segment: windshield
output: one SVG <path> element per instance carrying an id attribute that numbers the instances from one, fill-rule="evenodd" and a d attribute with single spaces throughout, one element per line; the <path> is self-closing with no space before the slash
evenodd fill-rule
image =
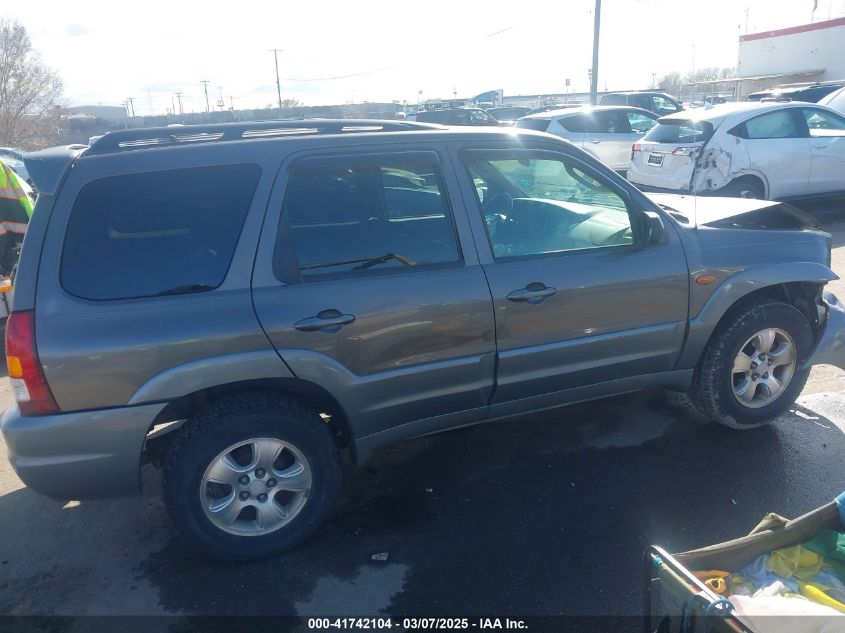
<path id="1" fill-rule="evenodd" d="M 696 143 L 709 141 L 714 131 L 714 127 L 710 122 L 686 120 L 679 121 L 672 119 L 667 121 L 661 120 L 643 137 L 643 141 L 650 141 L 660 143 Z"/>

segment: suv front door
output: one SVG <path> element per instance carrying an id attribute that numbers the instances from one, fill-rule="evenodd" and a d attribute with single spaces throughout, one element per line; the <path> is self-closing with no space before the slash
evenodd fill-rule
<path id="1" fill-rule="evenodd" d="M 464 147 L 455 152 L 468 177 L 463 184 L 464 197 L 477 203 L 476 213 L 468 213 L 492 294 L 496 317 L 498 364 L 491 416 L 560 404 L 584 396 L 586 389 L 613 391 L 624 379 L 645 380 L 674 368 L 682 345 L 688 314 L 688 269 L 681 242 L 667 218 L 663 243 L 643 245 L 641 233 L 643 204 L 638 202 L 621 183 L 576 156 L 561 151 Z"/>
<path id="2" fill-rule="evenodd" d="M 254 303 L 261 325 L 295 376 L 327 391 L 340 402 L 358 439 L 414 421 L 429 420 L 429 431 L 485 416 L 493 379 L 495 347 L 493 318 L 489 290 L 472 243 L 465 210 L 447 190 L 455 187 L 454 175 L 442 168 L 438 147 L 400 149 L 394 144 L 390 150 L 365 154 L 307 153 L 285 163 L 271 201 L 260 244 L 253 281 Z"/>

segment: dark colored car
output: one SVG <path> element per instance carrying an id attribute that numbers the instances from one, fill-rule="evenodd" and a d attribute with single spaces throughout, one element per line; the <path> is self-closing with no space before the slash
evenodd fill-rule
<path id="1" fill-rule="evenodd" d="M 421 111 L 416 114 L 416 121 L 424 123 L 433 123 L 445 125 L 468 126 L 494 126 L 499 125 L 498 121 L 484 110 L 480 108 L 448 108 L 444 109 Z"/>
<path id="2" fill-rule="evenodd" d="M 802 101 L 815 103 L 835 91 L 845 86 L 845 82 L 832 82 L 823 84 L 819 83 L 810 85 L 796 86 L 781 86 L 768 90 L 760 91 L 750 94 L 746 97 L 746 101 L 776 100 L 789 101 Z"/>
<path id="3" fill-rule="evenodd" d="M 502 106 L 504 107 L 487 108 L 486 112 L 496 119 L 500 124 L 512 126 L 516 120 L 528 114 L 532 109 L 528 107 L 516 106 Z"/>
<path id="4" fill-rule="evenodd" d="M 634 92 L 626 92 L 608 93 L 602 96 L 600 100 L 600 105 L 623 105 L 636 107 L 650 111 L 661 116 L 675 113 L 684 109 L 683 105 L 676 99 L 665 93 L 652 91 L 638 91 Z"/>
<path id="5" fill-rule="evenodd" d="M 822 289 L 832 278 L 829 235 L 816 230 L 813 219 L 786 204 L 662 195 L 659 204 L 568 141 L 531 130 L 451 128 L 403 122 L 305 120 L 129 130 L 107 134 L 88 149 L 58 148 L 28 155 L 28 168 L 40 192 L 21 254 L 13 309 L 6 326 L 7 369 L 17 403 L 0 420 L 11 465 L 28 487 L 61 500 L 138 494 L 142 464 L 161 466 L 166 509 L 183 537 L 209 553 L 237 560 L 273 555 L 306 539 L 328 514 L 342 484 L 341 453 L 360 465 L 380 446 L 410 437 L 649 387 L 689 390 L 704 415 L 730 428 L 745 429 L 768 423 L 794 403 L 814 363 L 844 364 L 845 309 Z"/>

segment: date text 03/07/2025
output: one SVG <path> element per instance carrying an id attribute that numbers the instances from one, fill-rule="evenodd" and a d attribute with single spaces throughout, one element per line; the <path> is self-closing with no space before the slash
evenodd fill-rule
<path id="1" fill-rule="evenodd" d="M 312 630 L 329 629 L 365 630 L 397 629 L 412 630 L 454 630 L 467 629 L 494 630 L 498 629 L 523 630 L 529 628 L 524 620 L 508 618 L 422 618 L 418 617 L 410 618 L 370 617 L 358 617 L 354 618 L 308 618 L 308 628 Z"/>

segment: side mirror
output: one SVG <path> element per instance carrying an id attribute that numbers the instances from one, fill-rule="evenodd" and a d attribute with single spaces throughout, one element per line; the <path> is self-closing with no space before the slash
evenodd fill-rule
<path id="1" fill-rule="evenodd" d="M 642 213 L 642 243 L 644 246 L 649 245 L 659 244 L 663 242 L 665 238 L 665 227 L 659 214 L 653 211 L 646 211 Z"/>

